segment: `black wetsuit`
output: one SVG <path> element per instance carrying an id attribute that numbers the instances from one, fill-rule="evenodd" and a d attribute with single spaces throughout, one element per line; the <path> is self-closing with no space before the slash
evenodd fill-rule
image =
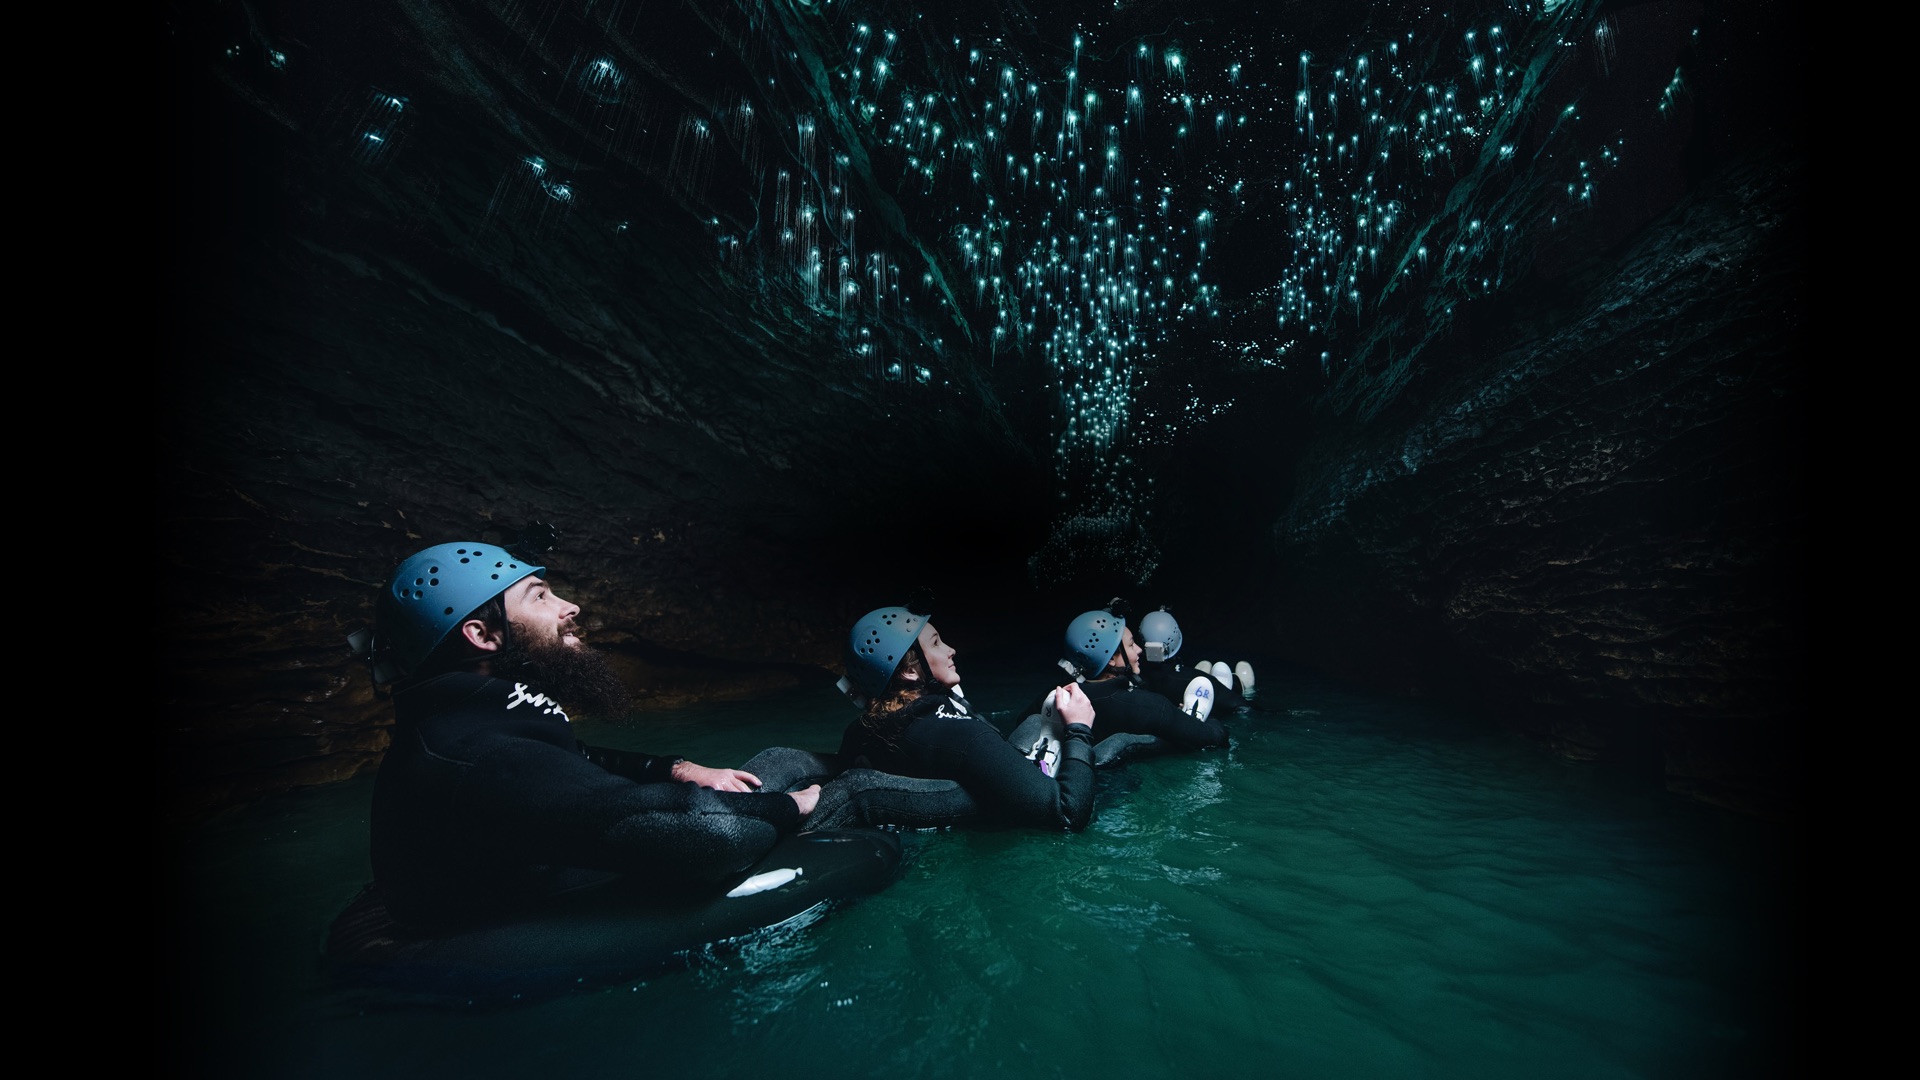
<path id="1" fill-rule="evenodd" d="M 1001 823 L 1082 830 L 1091 819 L 1094 785 L 1090 730 L 1084 725 L 1067 725 L 1056 775 L 1049 776 L 1012 746 L 994 726 L 972 714 L 966 699 L 945 692 L 925 694 L 890 719 L 899 733 L 891 745 L 858 719 L 844 733 L 840 756 L 845 762 L 864 762 L 871 768 L 900 775 L 956 781 L 970 795 L 985 818 Z"/>
<path id="2" fill-rule="evenodd" d="M 371 855 L 375 880 L 393 917 L 413 929 L 432 930 L 470 926 L 527 909 L 545 897 L 619 879 L 660 882 L 662 887 L 714 882 L 752 867 L 782 836 L 799 829 L 798 806 L 783 793 L 724 793 L 670 780 L 671 759 L 585 748 L 577 739 L 561 706 L 528 685 L 461 671 L 433 677 L 397 692 L 394 738 L 378 773 L 372 808 Z"/>
<path id="3" fill-rule="evenodd" d="M 1236 709 L 1245 704 L 1243 696 L 1234 688 L 1222 683 L 1209 672 L 1202 672 L 1187 661 L 1169 660 L 1156 663 L 1142 660 L 1140 678 L 1146 689 L 1166 698 L 1177 706 L 1182 703 L 1186 689 L 1196 676 L 1206 676 L 1214 691 L 1214 710 Z"/>
<path id="4" fill-rule="evenodd" d="M 1156 737 L 1162 742 L 1161 751 L 1193 750 L 1227 745 L 1228 731 L 1217 718 L 1200 720 L 1184 712 L 1172 701 L 1148 689 L 1135 677 L 1129 674 L 1102 680 L 1089 680 L 1082 683 L 1082 688 L 1095 707 L 1095 726 L 1101 739 L 1124 733 Z M 1040 711 L 1037 703 L 1029 712 Z"/>

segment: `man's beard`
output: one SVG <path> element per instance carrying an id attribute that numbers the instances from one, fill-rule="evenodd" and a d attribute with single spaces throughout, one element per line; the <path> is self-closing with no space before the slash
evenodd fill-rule
<path id="1" fill-rule="evenodd" d="M 490 671 L 494 676 L 520 681 L 558 701 L 563 708 L 607 721 L 619 722 L 627 719 L 632 707 L 630 694 L 604 657 L 582 646 L 572 647 L 558 641 L 532 642 L 526 633 L 512 633 L 504 648 L 491 660 Z"/>

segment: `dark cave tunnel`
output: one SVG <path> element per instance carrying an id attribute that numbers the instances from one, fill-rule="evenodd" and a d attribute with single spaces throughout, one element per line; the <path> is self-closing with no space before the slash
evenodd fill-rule
<path id="1" fill-rule="evenodd" d="M 1192 3 L 910 5 L 884 2 L 172 3 L 162 11 L 171 210 L 163 265 L 168 366 L 157 434 L 171 681 L 161 750 L 170 809 L 189 816 L 357 773 L 380 759 L 386 710 L 342 645 L 399 559 L 444 538 L 552 544 L 547 560 L 650 704 L 763 692 L 834 669 L 851 618 L 925 582 L 987 647 L 1122 592 L 1260 653 L 1381 690 L 1471 701 L 1555 753 L 1640 771 L 1682 794 L 1783 821 L 1797 815 L 1805 665 L 1804 152 L 1797 6 L 1716 2 Z"/>

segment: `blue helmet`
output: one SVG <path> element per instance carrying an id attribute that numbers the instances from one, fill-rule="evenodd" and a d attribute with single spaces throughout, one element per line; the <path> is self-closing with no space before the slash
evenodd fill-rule
<path id="1" fill-rule="evenodd" d="M 546 567 L 525 562 L 498 545 L 471 542 L 456 542 L 425 548 L 400 564 L 379 600 L 372 651 L 375 659 L 402 676 L 415 670 L 466 616 L 527 576 L 544 573 Z"/>
<path id="2" fill-rule="evenodd" d="M 1149 654 L 1148 659 L 1158 661 L 1170 659 L 1178 652 L 1183 640 L 1177 620 L 1163 607 L 1146 615 L 1140 620 L 1139 633 L 1143 649 Z"/>
<path id="3" fill-rule="evenodd" d="M 907 652 L 915 643 L 921 628 L 927 623 L 929 616 L 913 612 L 904 607 L 886 607 L 873 610 L 857 621 L 850 635 L 847 658 L 847 676 L 866 696 L 875 697 L 884 691 Z"/>
<path id="4" fill-rule="evenodd" d="M 1074 665 L 1080 676 L 1093 677 L 1100 673 L 1120 647 L 1125 623 L 1124 617 L 1105 609 L 1083 612 L 1071 622 L 1065 634 L 1066 654 L 1062 662 Z"/>

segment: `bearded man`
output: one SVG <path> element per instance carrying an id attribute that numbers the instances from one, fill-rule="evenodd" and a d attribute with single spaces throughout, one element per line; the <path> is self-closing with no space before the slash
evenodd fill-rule
<path id="1" fill-rule="evenodd" d="M 543 577 L 546 571 L 493 544 L 436 544 L 403 561 L 380 598 L 373 635 L 364 643 L 378 680 L 393 682 L 396 725 L 376 781 L 371 820 L 371 858 L 376 885 L 392 918 L 408 929 L 437 932 L 479 925 L 531 909 L 547 899 L 620 879 L 682 888 L 720 881 L 748 869 L 814 810 L 820 789 L 758 793 L 759 778 L 741 770 L 708 768 L 680 759 L 588 747 L 575 738 L 567 707 L 608 719 L 625 717 L 629 703 L 625 689 L 603 658 L 583 646 L 577 621 L 581 609 L 558 596 Z"/>

